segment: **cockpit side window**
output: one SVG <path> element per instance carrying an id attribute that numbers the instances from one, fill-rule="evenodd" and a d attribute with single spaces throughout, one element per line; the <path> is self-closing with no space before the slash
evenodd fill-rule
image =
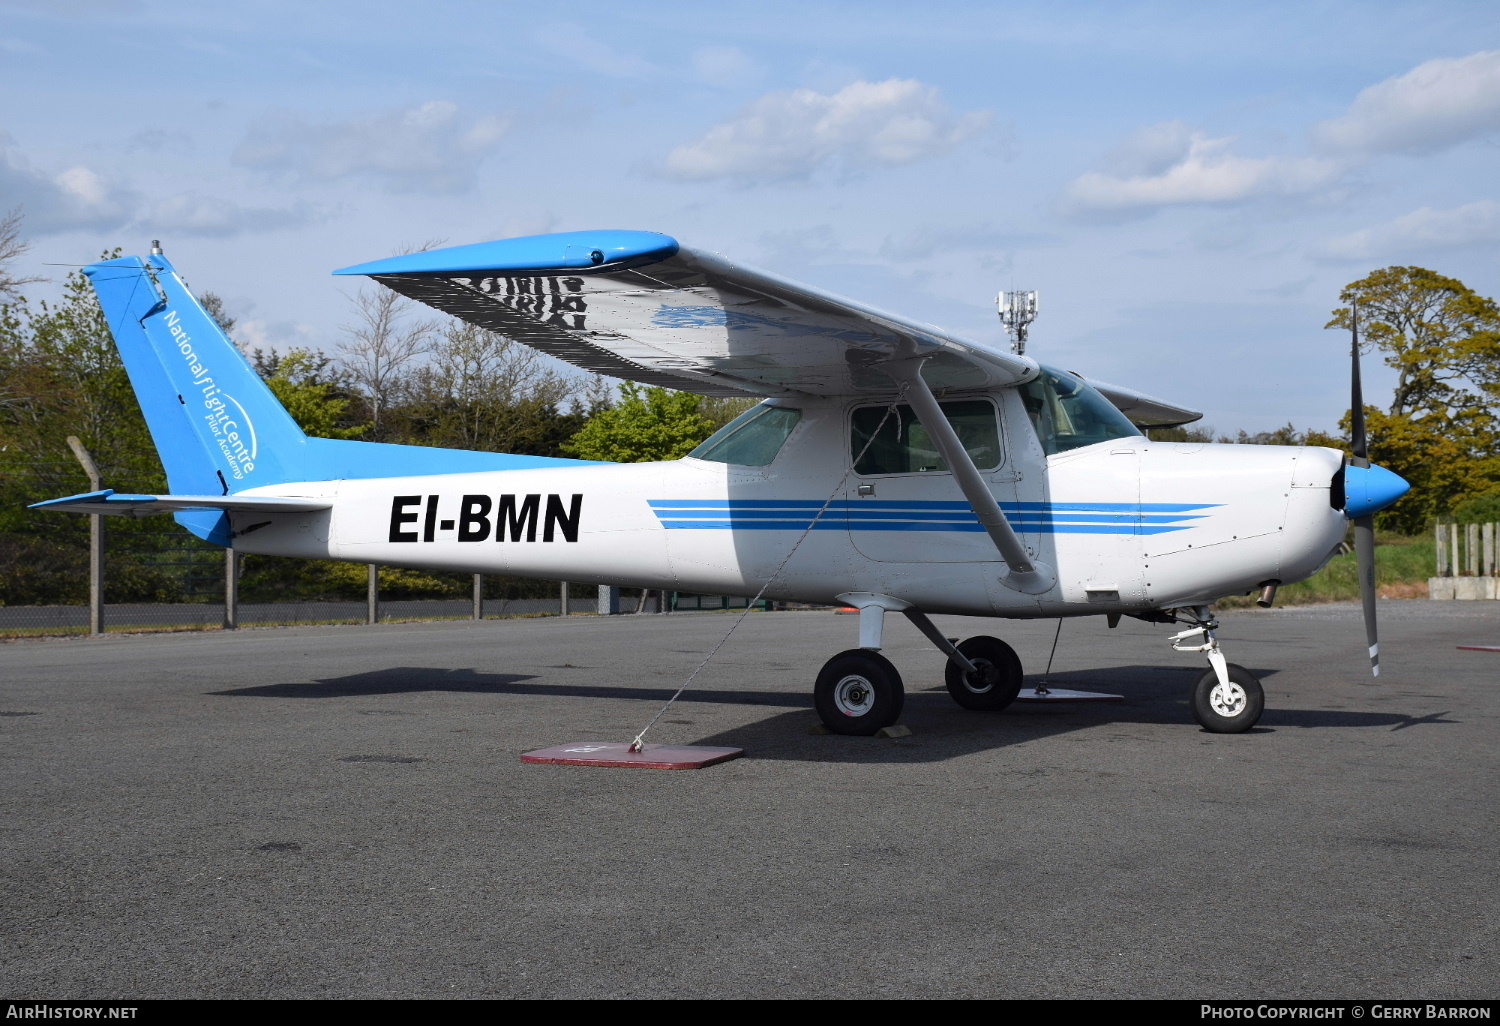
<path id="1" fill-rule="evenodd" d="M 733 420 L 711 436 L 688 454 L 690 458 L 736 465 L 756 467 L 770 465 L 803 415 L 801 410 L 787 407 L 761 405 L 753 408 Z"/>
<path id="2" fill-rule="evenodd" d="M 1050 455 L 1114 439 L 1141 436 L 1141 431 L 1100 393 L 1069 372 L 1043 366 L 1038 377 L 1017 388 L 1045 454 Z"/>
<path id="3" fill-rule="evenodd" d="M 892 410 L 887 406 L 861 407 L 853 412 L 851 427 L 851 454 L 856 460 L 855 471 L 864 476 L 890 474 L 944 472 L 950 469 L 910 406 L 903 404 Z M 940 407 L 977 467 L 982 470 L 995 469 L 1004 461 L 995 407 L 985 399 L 942 402 Z"/>

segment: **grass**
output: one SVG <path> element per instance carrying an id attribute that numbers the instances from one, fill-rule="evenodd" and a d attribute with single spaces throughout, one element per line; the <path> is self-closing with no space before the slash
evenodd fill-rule
<path id="1" fill-rule="evenodd" d="M 1377 531 L 1376 546 L 1376 574 L 1378 594 L 1384 598 L 1410 598 L 1427 597 L 1427 582 L 1435 570 L 1435 542 L 1430 535 L 1408 536 Z M 1276 605 L 1300 605 L 1359 600 L 1356 555 L 1351 552 L 1337 556 L 1312 578 L 1280 587 L 1276 599 Z M 1215 603 L 1216 608 L 1246 608 L 1254 605 L 1256 595 L 1232 596 Z"/>

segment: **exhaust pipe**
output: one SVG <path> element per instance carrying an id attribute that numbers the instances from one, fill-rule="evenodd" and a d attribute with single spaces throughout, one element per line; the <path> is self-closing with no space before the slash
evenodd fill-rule
<path id="1" fill-rule="evenodd" d="M 1263 608 L 1269 608 L 1273 605 L 1280 582 L 1279 580 L 1269 580 L 1261 583 L 1261 592 L 1256 601 L 1257 605 Z"/>

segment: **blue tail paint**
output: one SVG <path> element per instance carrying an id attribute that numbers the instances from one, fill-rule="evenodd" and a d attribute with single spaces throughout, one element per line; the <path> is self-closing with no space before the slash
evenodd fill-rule
<path id="1" fill-rule="evenodd" d="M 165 257 L 155 253 L 147 260 L 131 256 L 95 264 L 83 269 L 95 289 L 165 469 L 170 490 L 177 494 L 223 494 L 289 482 L 504 470 L 579 464 L 586 461 L 307 437 L 218 326 L 187 289 Z M 229 519 L 224 513 L 206 512 L 175 513 L 176 521 L 200 537 L 220 545 L 230 545 Z"/>

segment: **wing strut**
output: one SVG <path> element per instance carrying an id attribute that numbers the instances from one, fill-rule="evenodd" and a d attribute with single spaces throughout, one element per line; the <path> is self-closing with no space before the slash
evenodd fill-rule
<path id="1" fill-rule="evenodd" d="M 1033 560 L 1007 520 L 981 474 L 942 411 L 936 398 L 920 372 L 925 358 L 911 358 L 879 364 L 881 368 L 906 387 L 907 397 L 920 422 L 948 465 L 966 499 L 995 545 L 1009 572 L 1001 580 L 1006 586 L 1026 594 L 1041 594 L 1051 589 L 1056 583 L 1056 576 L 1050 568 Z"/>

